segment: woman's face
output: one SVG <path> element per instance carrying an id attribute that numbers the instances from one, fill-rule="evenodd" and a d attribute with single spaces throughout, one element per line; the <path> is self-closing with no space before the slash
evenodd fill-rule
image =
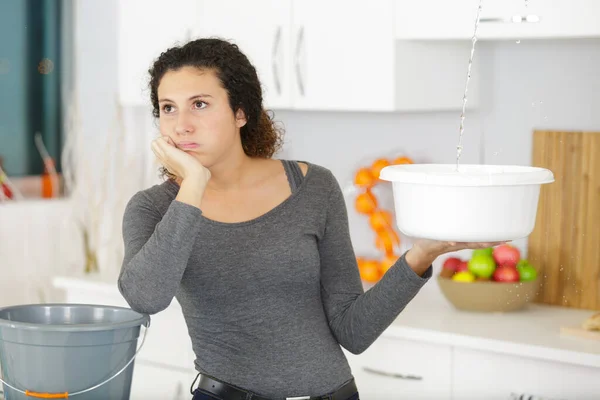
<path id="1" fill-rule="evenodd" d="M 240 139 L 239 130 L 246 122 L 243 112 L 239 111 L 236 117 L 230 107 L 227 93 L 212 70 L 202 70 L 192 67 L 184 67 L 176 71 L 168 71 L 162 78 L 157 89 L 159 104 L 159 125 L 161 135 L 170 137 L 178 147 L 197 158 L 207 169 L 234 149 L 242 149 Z"/>

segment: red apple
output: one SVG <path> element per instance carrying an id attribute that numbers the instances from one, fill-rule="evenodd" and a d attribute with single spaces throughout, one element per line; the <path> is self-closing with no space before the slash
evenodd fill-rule
<path id="1" fill-rule="evenodd" d="M 519 282 L 520 278 L 519 271 L 518 273 L 517 269 L 509 266 L 499 266 L 494 272 L 493 276 L 493 280 L 499 282 Z"/>
<path id="2" fill-rule="evenodd" d="M 462 261 L 460 258 L 454 257 L 449 257 L 444 261 L 443 265 L 443 269 L 447 269 L 455 272 L 458 266 Z"/>
<path id="3" fill-rule="evenodd" d="M 516 267 L 516 266 L 520 259 L 520 251 L 515 247 L 511 246 L 507 244 L 503 244 L 494 248 L 492 255 L 496 262 L 498 266 L 507 266 Z"/>
<path id="4" fill-rule="evenodd" d="M 457 265 L 456 270 L 456 272 L 460 272 L 469 271 L 468 265 L 468 261 L 462 261 Z"/>

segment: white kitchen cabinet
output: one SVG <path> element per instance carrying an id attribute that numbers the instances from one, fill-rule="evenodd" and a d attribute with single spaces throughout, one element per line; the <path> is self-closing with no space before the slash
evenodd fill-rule
<path id="1" fill-rule="evenodd" d="M 244 1 L 240 0 L 208 1 L 199 1 L 199 22 L 194 32 L 194 37 L 218 37 L 235 42 L 255 67 L 263 88 L 263 100 L 269 107 L 280 108 L 289 108 L 291 104 L 291 61 L 292 57 L 290 46 L 291 22 L 291 2 L 287 0 L 262 0 Z"/>
<path id="2" fill-rule="evenodd" d="M 134 367 L 134 373 L 132 381 L 130 400 L 188 400 L 192 397 L 190 394 L 190 388 L 197 374 L 193 369 L 190 371 L 182 371 L 166 369 L 162 367 L 143 362 L 137 361 Z"/>
<path id="3" fill-rule="evenodd" d="M 526 39 L 600 37 L 600 2 L 593 0 L 483 0 L 477 37 L 482 40 L 507 39 L 517 40 Z M 417 2 L 410 0 L 396 0 L 396 38 L 403 40 L 432 40 L 469 39 L 473 36 L 479 0 L 461 0 L 457 1 L 435 0 L 424 2 Z"/>
<path id="4" fill-rule="evenodd" d="M 416 341 L 393 338 L 382 336 L 362 354 L 356 356 L 346 352 L 361 399 L 366 400 L 393 399 L 428 399 L 451 400 L 451 347 L 446 345 L 439 345 Z"/>
<path id="5" fill-rule="evenodd" d="M 201 18 L 194 36 L 219 37 L 234 41 L 255 65 L 265 90 L 265 107 L 278 109 L 333 111 L 397 111 L 456 110 L 461 109 L 471 43 L 418 43 L 402 42 L 395 39 L 394 0 L 374 0 L 367 2 L 350 2 L 339 0 L 320 2 L 313 0 L 260 0 L 249 2 L 242 0 L 201 0 L 199 10 Z M 478 63 L 475 64 L 469 89 L 468 108 L 478 105 Z"/>
<path id="6" fill-rule="evenodd" d="M 512 394 L 532 396 L 536 399 L 540 398 L 551 400 L 565 399 L 572 400 L 592 400 L 600 398 L 600 369 L 596 368 L 563 363 L 538 360 L 531 358 L 487 352 L 461 348 L 456 348 L 454 352 L 453 369 L 453 398 L 464 400 L 476 399 L 497 400 L 505 400 L 510 399 Z"/>
<path id="7" fill-rule="evenodd" d="M 191 37 L 193 27 L 197 25 L 198 12 L 196 0 L 172 0 L 168 2 L 160 0 L 126 0 L 117 2 L 117 51 L 119 98 L 120 103 L 125 106 L 150 105 L 150 92 L 148 88 L 149 78 L 148 72 L 154 60 L 160 56 L 161 52 L 176 44 L 184 42 Z"/>
<path id="8" fill-rule="evenodd" d="M 293 8 L 292 49 L 294 54 L 293 89 L 294 108 L 309 110 L 358 110 L 367 111 L 392 110 L 394 106 L 394 53 L 393 22 L 391 18 L 393 3 L 388 0 L 372 0 L 368 2 L 350 2 L 342 0 L 319 1 L 315 0 L 293 0 Z"/>

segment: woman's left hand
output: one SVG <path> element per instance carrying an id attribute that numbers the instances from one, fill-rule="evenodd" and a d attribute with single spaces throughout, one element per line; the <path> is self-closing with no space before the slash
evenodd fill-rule
<path id="1" fill-rule="evenodd" d="M 438 256 L 447 253 L 467 249 L 479 249 L 497 246 L 507 242 L 460 242 L 440 241 L 425 239 L 416 239 L 412 247 L 406 254 L 406 260 L 409 265 L 417 274 L 422 275 Z"/>

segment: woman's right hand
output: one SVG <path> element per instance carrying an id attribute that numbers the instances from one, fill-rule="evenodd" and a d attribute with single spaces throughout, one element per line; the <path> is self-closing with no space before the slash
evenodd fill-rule
<path id="1" fill-rule="evenodd" d="M 205 186 L 211 176 L 210 171 L 199 162 L 195 157 L 176 147 L 172 139 L 167 136 L 161 136 L 153 141 L 151 146 L 154 153 L 160 162 L 168 171 L 182 180 L 191 179 Z"/>

